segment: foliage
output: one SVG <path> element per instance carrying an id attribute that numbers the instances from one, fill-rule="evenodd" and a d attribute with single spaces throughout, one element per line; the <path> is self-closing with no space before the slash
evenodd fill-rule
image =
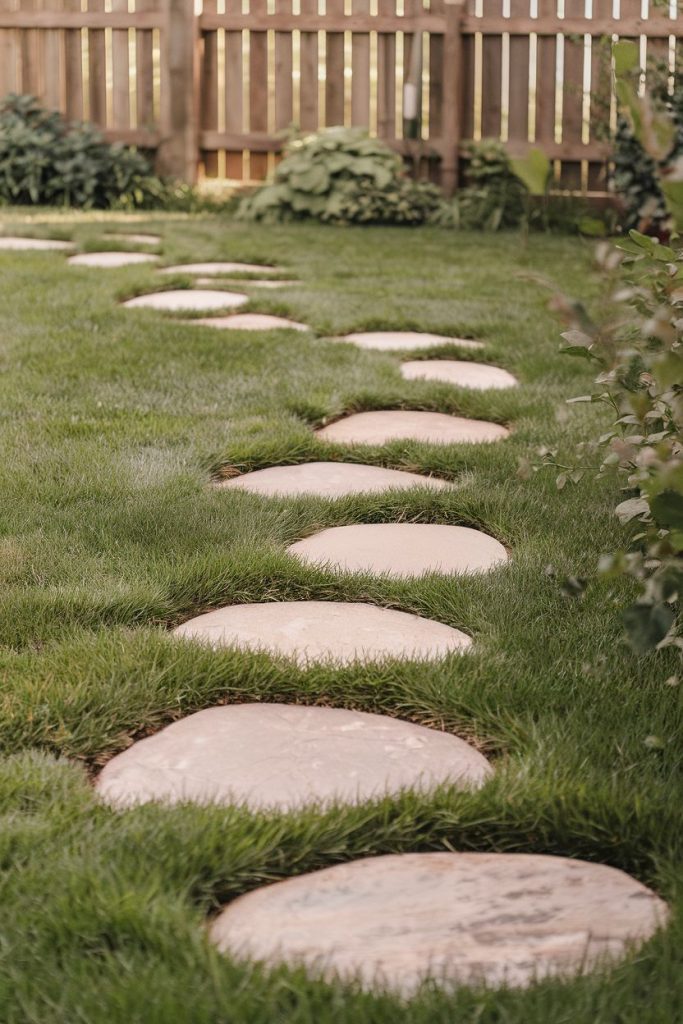
<path id="1" fill-rule="evenodd" d="M 510 165 L 513 173 L 522 183 L 530 196 L 537 197 L 545 197 L 548 191 L 552 172 L 552 165 L 548 157 L 540 148 L 534 147 L 523 157 L 510 159 Z"/>
<path id="2" fill-rule="evenodd" d="M 427 183 L 415 183 L 404 175 L 401 158 L 380 140 L 370 138 L 364 130 L 334 127 L 291 139 L 285 150 L 285 156 L 276 169 L 274 180 L 243 198 L 238 209 L 239 219 L 278 222 L 313 218 L 327 223 L 344 224 L 423 224 L 438 216 L 445 204 L 437 187 Z"/>
<path id="3" fill-rule="evenodd" d="M 458 192 L 456 201 L 457 223 L 461 228 L 493 231 L 519 226 L 524 214 L 524 188 L 511 169 L 510 162 L 504 145 L 496 140 L 486 140 L 471 144 L 467 152 L 469 159 L 466 186 Z"/>

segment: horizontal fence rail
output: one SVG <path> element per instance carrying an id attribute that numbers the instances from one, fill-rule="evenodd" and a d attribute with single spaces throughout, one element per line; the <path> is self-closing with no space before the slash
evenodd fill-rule
<path id="1" fill-rule="evenodd" d="M 655 58 L 673 72 L 680 54 L 678 5 L 641 0 L 233 0 L 205 0 L 198 10 L 192 0 L 0 0 L 0 95 L 12 92 L 32 93 L 73 120 L 93 120 L 109 138 L 154 151 L 160 172 L 193 181 L 198 173 L 244 181 L 263 179 L 273 168 L 288 130 L 343 124 L 369 128 L 450 192 L 457 184 L 467 143 L 485 138 L 501 140 L 514 155 L 539 145 L 554 162 L 559 187 L 588 193 L 605 191 L 609 141 L 616 117 L 608 48 L 615 37 L 637 40 L 643 62 Z"/>

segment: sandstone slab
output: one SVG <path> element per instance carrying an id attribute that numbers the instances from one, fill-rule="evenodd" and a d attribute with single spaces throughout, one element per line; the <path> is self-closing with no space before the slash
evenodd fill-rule
<path id="1" fill-rule="evenodd" d="M 122 304 L 129 308 L 140 308 L 174 312 L 187 311 L 209 311 L 241 306 L 249 300 L 244 294 L 218 290 L 186 289 L 179 289 L 141 295 L 126 301 Z"/>
<path id="2" fill-rule="evenodd" d="M 156 262 L 160 257 L 146 253 L 115 251 L 96 252 L 79 254 L 71 257 L 67 261 L 70 265 L 97 268 L 116 268 L 131 265 Z"/>
<path id="3" fill-rule="evenodd" d="M 339 443 L 352 444 L 381 445 L 396 440 L 412 440 L 436 444 L 492 442 L 504 439 L 509 435 L 509 430 L 501 425 L 486 421 L 476 420 L 439 413 L 413 410 L 380 410 L 354 414 L 327 425 L 315 432 L 323 439 Z"/>
<path id="4" fill-rule="evenodd" d="M 251 274 L 267 274 L 279 272 L 279 268 L 271 266 L 237 262 L 203 262 L 178 265 L 163 268 L 160 273 L 169 274 L 178 274 L 182 273 L 194 275 L 216 275 L 240 273 Z"/>
<path id="5" fill-rule="evenodd" d="M 155 234 L 141 233 L 125 233 L 121 234 L 112 232 L 106 232 L 105 237 L 132 244 L 147 245 L 158 245 L 161 241 L 160 236 Z"/>
<path id="6" fill-rule="evenodd" d="M 282 279 L 268 280 L 264 280 L 251 278 L 231 279 L 227 278 L 197 277 L 197 284 L 201 286 L 213 286 L 219 282 L 224 285 L 233 286 L 240 288 L 258 288 L 273 289 L 297 286 L 301 282 L 294 280 L 286 280 Z"/>
<path id="7" fill-rule="evenodd" d="M 366 990 L 382 985 L 404 996 L 412 996 L 427 976 L 448 988 L 479 984 L 527 987 L 537 978 L 580 974 L 599 963 L 624 956 L 630 944 L 645 941 L 668 919 L 667 905 L 650 890 L 621 871 L 603 865 L 544 855 L 475 853 L 420 853 L 382 856 L 353 861 L 254 890 L 231 903 L 211 926 L 210 936 L 221 950 L 239 959 L 256 959 L 272 966 L 279 964 L 302 965 L 327 978 L 358 979 Z"/>
<path id="8" fill-rule="evenodd" d="M 329 462 L 314 462 L 295 465 L 269 467 L 220 482 L 217 486 L 221 489 L 237 489 L 265 495 L 284 495 L 288 496 L 311 495 L 329 498 L 335 498 L 362 493 L 380 492 L 390 489 L 405 489 L 419 486 L 440 489 L 450 486 L 446 481 L 437 478 L 375 466 L 351 463 Z"/>
<path id="9" fill-rule="evenodd" d="M 435 660 L 471 647 L 471 638 L 460 631 L 441 623 L 412 614 L 362 603 L 319 601 L 296 601 L 227 606 L 197 617 L 176 628 L 174 633 L 177 637 L 201 640 L 215 647 L 234 646 L 291 658 L 301 665 L 319 662 L 346 664 L 356 661 L 365 663 L 381 661 L 390 658 Z"/>
<path id="10" fill-rule="evenodd" d="M 49 239 L 41 239 L 24 237 L 4 236 L 0 236 L 0 250 L 19 251 L 25 251 L 34 250 L 38 251 L 63 250 L 73 249 L 73 243 Z"/>
<path id="11" fill-rule="evenodd" d="M 351 804 L 410 788 L 425 791 L 447 781 L 470 789 L 483 784 L 492 771 L 486 759 L 470 745 L 452 735 L 383 716 L 332 708 L 271 704 L 245 704 L 210 708 L 175 722 L 155 735 L 137 742 L 107 763 L 97 781 L 98 792 L 111 805 L 123 807 L 150 801 L 234 804 L 244 803 L 251 808 L 289 809 L 315 803 L 338 801 Z"/>
<path id="12" fill-rule="evenodd" d="M 518 383 L 515 377 L 502 368 L 472 362 L 452 360 L 416 360 L 405 362 L 401 365 L 401 373 L 404 379 L 411 380 L 421 379 L 445 382 L 456 386 L 478 390 L 514 388 Z"/>
<path id="13" fill-rule="evenodd" d="M 506 549 L 498 540 L 476 529 L 458 526 L 408 523 L 388 523 L 384 524 L 357 524 L 326 529 L 289 546 L 287 551 L 305 563 L 327 567 L 336 572 L 366 572 L 398 578 L 420 576 L 427 573 L 453 574 L 485 572 L 508 561 Z"/>
<path id="14" fill-rule="evenodd" d="M 304 332 L 311 331 L 307 325 L 277 316 L 255 313 L 244 313 L 224 317 L 204 318 L 193 321 L 202 325 L 219 329 L 236 330 L 265 330 L 286 329 Z"/>
<path id="15" fill-rule="evenodd" d="M 449 345 L 456 345 L 462 348 L 479 349 L 484 347 L 484 343 L 475 340 L 439 335 L 426 332 L 400 331 L 378 331 L 376 332 L 358 332 L 349 334 L 336 340 L 352 343 L 362 348 L 386 351 L 414 350 L 425 349 Z"/>

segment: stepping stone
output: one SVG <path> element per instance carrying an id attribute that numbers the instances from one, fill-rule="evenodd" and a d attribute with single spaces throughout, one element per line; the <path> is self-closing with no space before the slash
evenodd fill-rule
<path id="1" fill-rule="evenodd" d="M 389 489 L 405 489 L 419 486 L 440 489 L 451 486 L 447 481 L 417 474 L 368 465 L 333 462 L 313 462 L 296 465 L 278 466 L 243 474 L 217 483 L 219 489 L 240 489 L 264 495 L 285 495 L 289 496 L 312 495 L 328 498 L 334 498 L 363 493 L 380 492 Z"/>
<path id="2" fill-rule="evenodd" d="M 508 556 L 504 546 L 494 538 L 478 530 L 459 526 L 406 523 L 358 524 L 326 529 L 289 546 L 287 551 L 305 563 L 327 568 L 335 572 L 365 572 L 397 578 L 420 576 L 427 573 L 481 573 L 507 562 Z"/>
<path id="3" fill-rule="evenodd" d="M 71 265 L 98 268 L 116 268 L 130 265 L 156 262 L 160 257 L 154 255 L 134 252 L 112 251 L 94 253 L 85 253 L 70 257 L 67 262 Z"/>
<path id="4" fill-rule="evenodd" d="M 65 250 L 73 248 L 74 243 L 48 239 L 41 239 L 22 237 L 5 236 L 0 238 L 0 250 L 22 251 L 27 250 Z"/>
<path id="5" fill-rule="evenodd" d="M 650 890 L 620 870 L 597 864 L 551 856 L 516 854 L 436 852 L 381 856 L 352 861 L 257 889 L 233 901 L 212 924 L 209 935 L 222 951 L 241 960 L 256 959 L 272 967 L 279 964 L 301 965 L 326 978 L 358 979 L 365 990 L 384 986 L 403 996 L 413 996 L 427 976 L 446 988 L 469 985 L 526 987 L 542 977 L 575 975 L 628 954 L 630 945 L 647 940 L 668 918 L 668 906 Z"/>
<path id="6" fill-rule="evenodd" d="M 176 636 L 204 641 L 215 647 L 236 647 L 263 651 L 293 659 L 302 666 L 318 662 L 339 664 L 376 662 L 390 658 L 439 660 L 451 652 L 460 652 L 471 646 L 471 638 L 457 629 L 416 615 L 362 603 L 319 601 L 292 601 L 228 606 L 194 618 L 173 630 Z"/>
<path id="7" fill-rule="evenodd" d="M 240 306 L 248 301 L 247 296 L 243 294 L 217 290 L 185 289 L 180 289 L 142 295 L 126 301 L 123 305 L 129 308 L 146 308 L 167 311 L 208 311 Z"/>
<path id="8" fill-rule="evenodd" d="M 206 262 L 178 265 L 163 268 L 160 272 L 164 274 L 178 274 L 183 273 L 187 274 L 216 275 L 235 273 L 265 274 L 278 273 L 280 269 L 272 266 L 235 262 Z"/>
<path id="9" fill-rule="evenodd" d="M 209 708 L 176 722 L 154 735 L 138 742 L 109 762 L 97 780 L 97 789 L 106 802 L 120 808 L 150 801 L 233 804 L 244 803 L 251 809 L 269 808 L 283 810 L 336 800 L 350 805 L 410 788 L 424 792 L 446 782 L 473 789 L 483 784 L 492 772 L 487 760 L 469 744 L 451 735 L 384 716 L 331 708 L 256 703 Z"/>
<path id="10" fill-rule="evenodd" d="M 307 332 L 311 330 L 307 325 L 284 318 L 272 315 L 253 313 L 246 313 L 223 317 L 206 318 L 195 320 L 193 323 L 220 329 L 245 330 L 262 330 L 285 329 Z"/>
<path id="11" fill-rule="evenodd" d="M 441 381 L 461 387 L 478 390 L 511 388 L 518 385 L 517 379 L 505 370 L 494 366 L 463 361 L 438 360 L 410 361 L 401 364 L 401 375 L 408 380 L 424 379 L 428 380 Z"/>
<path id="12" fill-rule="evenodd" d="M 106 232 L 105 237 L 110 239 L 127 242 L 127 243 L 143 245 L 158 245 L 161 241 L 161 237 L 157 235 L 141 233 L 137 234 L 121 234 L 110 232 Z"/>
<path id="13" fill-rule="evenodd" d="M 483 342 L 467 339 L 450 337 L 424 332 L 400 331 L 380 331 L 378 332 L 367 332 L 353 333 L 334 340 L 352 343 L 362 348 L 387 351 L 414 350 L 431 348 L 448 345 L 456 345 L 463 348 L 480 349 L 485 347 Z"/>
<path id="14" fill-rule="evenodd" d="M 486 421 L 463 418 L 440 413 L 409 410 L 382 410 L 358 413 L 343 418 L 316 431 L 317 436 L 329 441 L 348 444 L 382 445 L 395 440 L 411 440 L 437 444 L 492 442 L 504 439 L 510 434 L 509 430 L 501 425 Z"/>
<path id="15" fill-rule="evenodd" d="M 254 287 L 272 289 L 295 286 L 300 285 L 301 282 L 293 280 L 264 280 L 247 278 L 237 279 L 203 277 L 199 277 L 196 283 L 202 286 L 214 286 L 218 283 L 240 287 Z"/>

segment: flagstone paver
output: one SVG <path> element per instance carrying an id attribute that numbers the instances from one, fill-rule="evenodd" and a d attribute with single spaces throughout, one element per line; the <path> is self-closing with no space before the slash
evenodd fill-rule
<path id="1" fill-rule="evenodd" d="M 490 389 L 501 389 L 515 387 L 518 383 L 515 377 L 505 370 L 495 366 L 464 361 L 438 360 L 418 360 L 401 363 L 401 373 L 404 379 L 413 380 L 422 379 L 444 382 L 466 388 L 479 390 Z"/>
<path id="2" fill-rule="evenodd" d="M 288 496 L 313 495 L 328 498 L 336 498 L 348 495 L 384 491 L 390 489 L 405 489 L 419 486 L 435 489 L 441 489 L 452 486 L 449 482 L 433 477 L 375 466 L 353 463 L 327 462 L 311 462 L 302 464 L 272 467 L 247 473 L 217 483 L 218 488 L 245 490 L 264 495 L 284 495 Z"/>
<path id="3" fill-rule="evenodd" d="M 21 251 L 36 250 L 38 251 L 43 250 L 47 251 L 52 250 L 66 250 L 74 248 L 74 243 L 49 239 L 40 239 L 24 237 L 4 236 L 0 236 L 0 250 Z"/>
<path id="4" fill-rule="evenodd" d="M 435 572 L 444 574 L 485 572 L 508 561 L 506 549 L 498 540 L 478 530 L 459 526 L 407 523 L 386 523 L 382 524 L 356 524 L 325 529 L 288 547 L 287 551 L 305 563 L 326 567 L 335 572 L 362 572 L 388 575 L 394 578 L 412 577 Z"/>
<path id="5" fill-rule="evenodd" d="M 141 233 L 125 233 L 121 234 L 113 232 L 107 232 L 104 237 L 109 239 L 122 241 L 133 244 L 146 245 L 158 245 L 161 241 L 161 237 L 155 234 Z"/>
<path id="6" fill-rule="evenodd" d="M 146 253 L 116 251 L 96 252 L 78 254 L 69 258 L 67 262 L 71 265 L 98 268 L 116 268 L 135 264 L 152 263 L 158 261 L 158 256 Z"/>
<path id="7" fill-rule="evenodd" d="M 268 274 L 281 272 L 279 268 L 271 266 L 237 262 L 202 262 L 176 265 L 163 268 L 160 272 L 164 274 L 184 273 L 188 274 L 217 275 L 235 273 Z"/>
<path id="8" fill-rule="evenodd" d="M 470 789 L 484 784 L 492 769 L 481 753 L 455 736 L 381 715 L 331 708 L 258 703 L 216 707 L 193 714 L 134 744 L 107 764 L 95 784 L 100 794 L 111 805 L 122 807 L 150 801 L 216 803 L 245 803 L 251 808 L 273 808 L 284 810 L 312 803 L 336 801 L 351 804 L 409 788 L 427 791 L 440 784 L 450 782 Z"/>
<path id="9" fill-rule="evenodd" d="M 301 281 L 280 279 L 270 280 L 265 280 L 250 278 L 239 278 L 233 279 L 222 277 L 198 277 L 196 280 L 197 285 L 213 287 L 217 284 L 233 286 L 240 288 L 258 288 L 273 289 L 297 286 L 301 285 Z"/>
<path id="10" fill-rule="evenodd" d="M 357 661 L 368 663 L 390 658 L 439 659 L 453 652 L 460 652 L 470 647 L 472 642 L 466 634 L 442 623 L 404 612 L 362 603 L 322 601 L 292 601 L 227 606 L 201 615 L 175 628 L 174 633 L 177 637 L 201 640 L 215 647 L 235 646 L 292 658 L 301 665 L 317 662 L 345 664 Z"/>
<path id="11" fill-rule="evenodd" d="M 221 950 L 238 958 L 305 966 L 326 977 L 358 978 L 365 989 L 383 985 L 405 996 L 413 995 L 426 975 L 448 987 L 466 984 L 527 986 L 540 977 L 582 973 L 606 959 L 623 957 L 629 944 L 645 941 L 668 917 L 667 905 L 649 889 L 619 870 L 594 863 L 543 855 L 441 852 L 391 855 L 352 861 L 254 890 L 232 902 L 214 922 L 209 933 Z"/>
<path id="12" fill-rule="evenodd" d="M 236 330 L 264 330 L 287 329 L 306 333 L 312 329 L 305 324 L 277 316 L 255 313 L 245 313 L 222 317 L 204 318 L 195 320 L 194 323 L 219 329 Z"/>
<path id="13" fill-rule="evenodd" d="M 380 410 L 353 414 L 325 426 L 316 431 L 317 435 L 325 440 L 350 444 L 382 445 L 394 440 L 412 440 L 440 444 L 492 442 L 505 439 L 510 431 L 502 425 L 486 421 L 469 419 L 440 413 L 411 410 Z"/>
<path id="14" fill-rule="evenodd" d="M 244 294 L 218 290 L 186 289 L 179 289 L 153 293 L 148 293 L 128 300 L 122 304 L 129 308 L 144 308 L 168 311 L 209 311 L 241 306 L 247 302 L 248 298 Z"/>
<path id="15" fill-rule="evenodd" d="M 378 331 L 376 332 L 355 332 L 333 340 L 341 342 L 350 342 L 362 348 L 387 351 L 414 350 L 431 348 L 448 345 L 456 345 L 462 348 L 479 349 L 485 347 L 484 342 L 468 339 L 439 335 L 426 332 L 404 331 Z"/>

